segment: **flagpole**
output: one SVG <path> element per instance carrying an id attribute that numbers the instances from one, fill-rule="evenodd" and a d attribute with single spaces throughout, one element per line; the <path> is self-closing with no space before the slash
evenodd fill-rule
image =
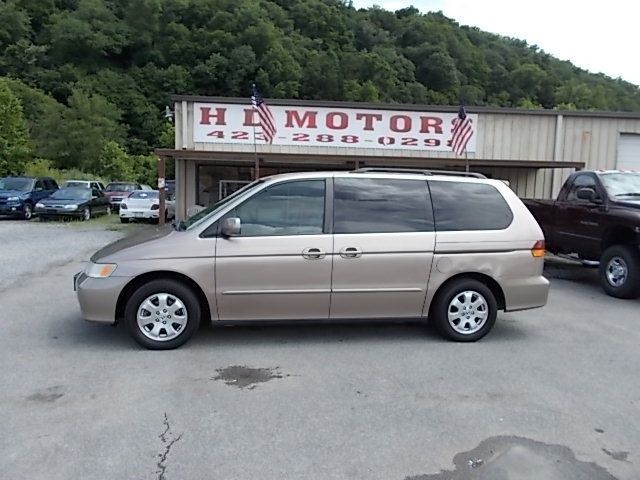
<path id="1" fill-rule="evenodd" d="M 256 180 L 260 178 L 260 171 L 259 158 L 257 152 L 256 128 L 255 123 L 255 118 L 254 118 L 252 124 L 253 122 L 253 133 L 254 155 L 254 180 Z M 254 110 L 254 115 L 255 117 L 255 108 Z"/>
<path id="2" fill-rule="evenodd" d="M 465 147 L 465 169 L 466 173 L 469 173 L 469 168 L 468 153 Z"/>

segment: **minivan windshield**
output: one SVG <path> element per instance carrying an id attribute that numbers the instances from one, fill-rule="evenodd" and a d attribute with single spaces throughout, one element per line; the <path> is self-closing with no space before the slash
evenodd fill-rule
<path id="1" fill-rule="evenodd" d="M 33 179 L 29 178 L 11 177 L 7 177 L 5 178 L 0 178 L 0 190 L 8 190 L 21 191 L 26 192 L 31 190 L 33 183 Z"/>
<path id="2" fill-rule="evenodd" d="M 195 214 L 185 221 L 179 223 L 177 229 L 180 230 L 187 230 L 192 228 L 202 220 L 212 214 L 232 200 L 233 200 L 247 193 L 265 181 L 261 179 L 258 179 L 246 185 L 225 198 Z"/>
<path id="3" fill-rule="evenodd" d="M 640 173 L 624 172 L 620 172 L 616 173 L 608 173 L 600 174 L 601 181 L 610 195 L 617 198 L 626 197 L 640 197 Z"/>

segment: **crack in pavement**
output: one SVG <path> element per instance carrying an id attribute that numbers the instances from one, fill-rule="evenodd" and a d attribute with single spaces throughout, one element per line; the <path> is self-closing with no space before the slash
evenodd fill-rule
<path id="1" fill-rule="evenodd" d="M 168 456 L 174 444 L 181 440 L 183 433 L 177 436 L 173 435 L 166 412 L 165 411 L 164 416 L 164 422 L 163 422 L 165 429 L 159 436 L 160 439 L 164 447 L 164 452 L 158 454 L 159 460 L 157 464 L 158 470 L 154 473 L 158 474 L 158 480 L 166 480 L 166 473 Z"/>

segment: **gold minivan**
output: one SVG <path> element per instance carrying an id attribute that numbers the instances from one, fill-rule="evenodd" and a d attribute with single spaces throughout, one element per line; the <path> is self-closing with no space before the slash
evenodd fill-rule
<path id="1" fill-rule="evenodd" d="M 499 310 L 512 311 L 541 307 L 547 302 L 549 283 L 543 276 L 544 237 L 540 228 L 523 203 L 505 183 L 475 174 L 415 170 L 366 168 L 348 172 L 317 172 L 284 174 L 260 179 L 186 220 L 158 230 L 119 240 L 95 253 L 83 272 L 77 274 L 74 283 L 83 315 L 87 320 L 109 323 L 123 321 L 135 340 L 149 349 L 170 349 L 182 345 L 193 335 L 202 319 L 222 325 L 246 321 L 341 321 L 375 319 L 429 320 L 445 337 L 458 341 L 476 341 L 488 333 L 494 325 Z"/>

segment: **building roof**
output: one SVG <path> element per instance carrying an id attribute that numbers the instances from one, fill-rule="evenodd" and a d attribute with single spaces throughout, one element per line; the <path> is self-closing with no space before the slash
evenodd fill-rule
<path id="1" fill-rule="evenodd" d="M 395 104 L 337 101 L 302 100 L 298 99 L 275 99 L 264 99 L 269 105 L 280 106 L 291 106 L 349 108 L 358 108 L 384 110 L 398 110 L 428 112 L 440 112 L 457 113 L 459 106 L 408 104 Z M 577 117 L 592 117 L 626 119 L 640 119 L 640 112 L 581 111 L 542 109 L 527 109 L 498 107 L 466 106 L 467 113 L 490 114 L 544 115 L 554 116 L 559 115 Z M 250 97 L 236 97 L 204 96 L 194 95 L 172 95 L 171 99 L 175 102 L 183 101 L 196 102 L 238 104 L 250 105 Z"/>

